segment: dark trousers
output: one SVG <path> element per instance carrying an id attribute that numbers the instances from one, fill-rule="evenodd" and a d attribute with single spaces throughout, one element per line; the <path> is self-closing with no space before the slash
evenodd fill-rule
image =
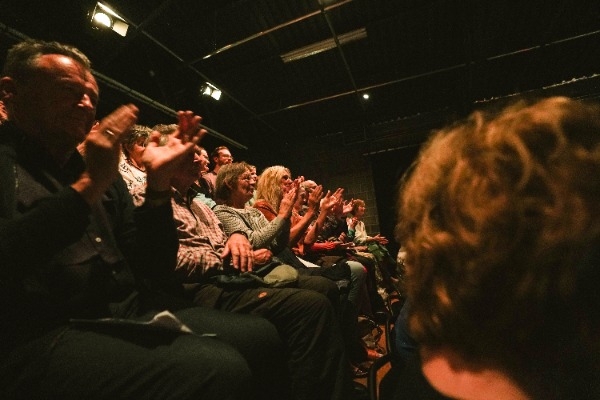
<path id="1" fill-rule="evenodd" d="M 285 363 L 281 361 L 282 344 L 273 325 L 261 318 L 222 312 L 205 308 L 196 307 L 173 313 L 194 331 L 195 335 L 162 332 L 128 327 L 95 327 L 71 326 L 58 329 L 14 351 L 0 361 L 0 398 L 6 399 L 247 399 L 256 396 L 278 399 L 284 383 L 270 382 L 272 369 L 285 369 Z M 200 337 L 201 333 L 214 333 L 217 337 Z M 269 364 L 267 373 L 265 363 Z"/>
<path id="2" fill-rule="evenodd" d="M 334 399 L 347 400 L 352 398 L 352 380 L 341 334 L 338 318 L 331 303 L 322 293 L 331 290 L 332 281 L 322 277 L 301 276 L 299 286 L 305 288 L 263 288 L 240 290 L 228 290 L 211 285 L 202 286 L 197 291 L 195 300 L 197 304 L 211 304 L 220 309 L 240 313 L 254 314 L 265 318 L 276 327 L 284 344 L 292 381 L 292 395 L 294 399 L 327 400 Z"/>

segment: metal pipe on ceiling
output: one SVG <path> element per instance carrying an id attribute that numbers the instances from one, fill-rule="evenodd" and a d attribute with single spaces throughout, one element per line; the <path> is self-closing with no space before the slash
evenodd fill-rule
<path id="1" fill-rule="evenodd" d="M 177 111 L 166 106 L 142 94 L 96 71 L 93 71 L 94 76 L 100 81 L 109 86 L 133 98 L 170 116 L 177 116 Z M 224 141 L 237 148 L 247 150 L 248 147 L 238 142 L 203 124 L 199 124 L 199 127 L 206 130 L 212 136 Z"/>
<path id="2" fill-rule="evenodd" d="M 195 63 L 236 47 L 255 39 L 271 33 L 304 20 L 320 14 L 323 10 L 319 10 L 304 15 L 294 19 L 257 33 L 222 47 L 204 56 L 198 58 L 190 62 L 190 64 L 195 64 Z M 330 10 L 348 3 L 353 0 L 344 0 L 337 3 L 324 7 L 324 10 Z"/>
<path id="3" fill-rule="evenodd" d="M 92 70 L 93 75 L 97 78 L 97 80 L 125 94 L 130 97 L 135 99 L 146 105 L 158 110 L 170 116 L 176 116 L 178 112 L 146 96 L 95 70 Z M 234 146 L 241 149 L 248 150 L 247 146 L 240 143 L 203 124 L 199 124 L 199 128 L 206 129 L 209 134 Z M 31 39 L 30 37 L 0 22 L 0 29 L 1 33 L 10 38 L 17 41 L 22 41 Z"/>
<path id="4" fill-rule="evenodd" d="M 357 90 L 361 92 L 404 82 L 410 81 L 424 77 L 467 67 L 475 62 L 470 63 L 463 63 L 422 73 L 396 79 L 359 88 Z M 521 49 L 492 56 L 485 59 L 487 61 L 503 58 L 515 55 L 529 52 L 556 45 L 573 40 L 581 39 L 587 37 L 600 34 L 600 30 L 590 32 L 557 40 L 550 43 L 534 46 L 529 48 Z M 266 112 L 260 114 L 260 117 L 279 113 L 308 105 L 322 102 L 353 94 L 357 91 L 354 89 L 347 91 L 333 94 L 316 99 L 312 99 L 301 103 L 292 104 L 282 108 Z"/>

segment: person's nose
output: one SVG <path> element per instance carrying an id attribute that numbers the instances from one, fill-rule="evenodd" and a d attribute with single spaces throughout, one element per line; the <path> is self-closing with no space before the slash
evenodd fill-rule
<path id="1" fill-rule="evenodd" d="M 82 98 L 80 100 L 80 105 L 86 108 L 93 109 L 97 108 L 96 107 L 95 104 L 92 100 L 90 96 L 87 94 L 83 94 Z"/>

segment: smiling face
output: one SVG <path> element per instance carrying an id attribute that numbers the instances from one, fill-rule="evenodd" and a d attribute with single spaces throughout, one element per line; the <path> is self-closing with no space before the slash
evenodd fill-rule
<path id="1" fill-rule="evenodd" d="M 209 157 L 207 151 L 203 148 L 196 146 L 194 161 L 198 164 L 199 171 L 198 173 L 198 177 L 199 177 L 203 174 L 209 171 Z"/>
<path id="2" fill-rule="evenodd" d="M 291 176 L 291 174 L 289 170 L 285 169 L 284 173 L 280 179 L 280 184 L 282 193 L 286 193 L 289 192 L 293 185 L 293 180 Z"/>
<path id="3" fill-rule="evenodd" d="M 35 70 L 25 79 L 3 78 L 2 89 L 6 92 L 5 99 L 10 102 L 10 118 L 23 130 L 48 146 L 59 146 L 75 148 L 79 143 L 83 141 L 94 123 L 99 93 L 98 86 L 90 71 L 70 57 L 56 54 L 46 54 L 37 58 Z"/>
<path id="4" fill-rule="evenodd" d="M 244 173 L 238 176 L 236 181 L 236 185 L 233 189 L 232 195 L 234 196 L 242 202 L 245 203 L 253 197 L 256 185 L 256 177 L 249 168 Z"/>

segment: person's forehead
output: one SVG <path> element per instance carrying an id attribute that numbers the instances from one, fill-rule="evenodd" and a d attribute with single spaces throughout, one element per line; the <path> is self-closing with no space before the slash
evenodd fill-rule
<path id="1" fill-rule="evenodd" d="M 97 92 L 98 92 L 98 86 L 96 81 L 91 72 L 81 64 L 68 56 L 57 54 L 44 54 L 38 58 L 37 62 L 40 72 L 50 76 L 57 80 L 79 80 Z"/>
<path id="2" fill-rule="evenodd" d="M 218 152 L 220 156 L 230 156 L 231 154 L 229 150 L 225 149 L 220 149 L 222 150 L 218 150 L 220 151 Z"/>

